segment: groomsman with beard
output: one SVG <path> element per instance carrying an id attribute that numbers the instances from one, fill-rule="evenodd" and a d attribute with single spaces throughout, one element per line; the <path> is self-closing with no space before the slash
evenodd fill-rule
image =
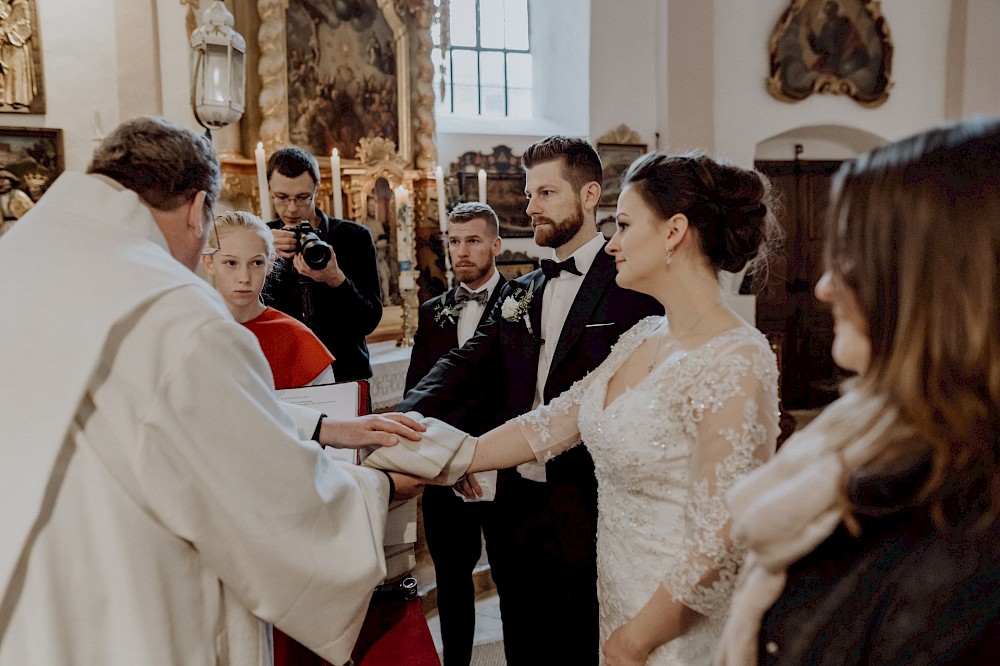
<path id="1" fill-rule="evenodd" d="M 622 333 L 642 318 L 664 312 L 652 298 L 616 286 L 614 260 L 603 251 L 605 243 L 596 226 L 596 208 L 601 194 L 602 168 L 594 147 L 584 139 L 552 136 L 530 146 L 521 159 L 526 172 L 527 209 L 538 245 L 552 248 L 555 259 L 542 259 L 542 268 L 505 284 L 490 318 L 464 346 L 443 356 L 406 396 L 399 409 L 437 417 L 459 407 L 468 414 L 484 414 L 475 432 L 485 431 L 554 398 L 599 365 Z M 493 577 L 499 594 L 507 662 L 514 665 L 542 663 L 597 664 L 599 652 L 596 552 L 597 485 L 592 458 L 582 445 L 544 464 L 532 463 L 499 472 L 489 553 Z"/>
<path id="2" fill-rule="evenodd" d="M 468 341 L 488 315 L 507 281 L 496 269 L 495 260 L 501 249 L 498 219 L 493 209 L 485 204 L 469 202 L 457 205 L 449 216 L 447 244 L 457 287 L 425 302 L 419 308 L 419 321 L 406 380 L 406 390 L 412 388 L 442 356 Z M 426 542 L 435 567 L 437 598 L 445 665 L 470 664 L 475 626 L 475 591 L 472 573 L 481 556 L 483 533 L 489 547 L 493 540 L 491 532 L 492 502 L 466 502 L 449 487 L 428 486 L 423 494 L 422 507 Z M 452 405 L 453 410 L 433 414 L 476 435 L 482 434 L 496 402 L 490 401 L 477 404 L 484 412 L 465 410 L 470 404 L 463 402 Z"/>

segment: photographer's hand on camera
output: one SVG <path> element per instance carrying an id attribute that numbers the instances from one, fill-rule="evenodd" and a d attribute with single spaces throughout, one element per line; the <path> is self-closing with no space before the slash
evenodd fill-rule
<path id="1" fill-rule="evenodd" d="M 297 241 L 296 232 L 288 228 L 283 229 L 271 229 L 276 252 L 279 256 L 286 259 L 291 259 L 296 255 Z"/>
<path id="2" fill-rule="evenodd" d="M 346 280 L 346 276 L 340 268 L 337 260 L 336 253 L 331 251 L 331 256 L 325 267 L 317 270 L 309 267 L 306 263 L 301 254 L 292 254 L 293 258 L 292 264 L 298 273 L 316 281 L 324 283 L 334 288 L 338 287 Z M 294 246 L 294 233 L 293 235 L 293 248 Z"/>

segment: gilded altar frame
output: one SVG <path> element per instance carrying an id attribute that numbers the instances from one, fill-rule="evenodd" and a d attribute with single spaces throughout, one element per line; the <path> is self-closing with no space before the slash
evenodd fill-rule
<path id="1" fill-rule="evenodd" d="M 348 155 L 341 151 L 341 196 L 345 199 L 344 216 L 372 228 L 366 213 L 377 182 L 382 178 L 393 188 L 403 184 L 412 194 L 416 229 L 430 224 L 426 219 L 428 189 L 433 189 L 433 170 L 437 162 L 433 109 L 434 105 L 431 25 L 435 10 L 434 0 L 368 0 L 391 27 L 396 63 L 398 146 L 384 137 L 365 137 Z M 224 202 L 234 207 L 260 213 L 255 163 L 250 157 L 258 141 L 263 143 L 268 154 L 283 146 L 291 145 L 288 102 L 290 77 L 286 25 L 289 0 L 232 0 L 231 6 L 236 22 L 235 28 L 247 37 L 247 89 L 248 109 L 238 125 L 232 125 L 215 133 L 215 143 L 222 161 Z M 401 336 L 402 306 L 387 305 L 378 327 L 368 340 L 383 340 Z M 332 215 L 333 198 L 330 154 L 316 155 L 321 168 L 317 207 Z M 187 26 L 189 34 L 196 25 L 197 0 L 179 0 L 188 7 Z M 391 254 L 395 254 L 394 234 L 389 240 Z"/>
<path id="2" fill-rule="evenodd" d="M 435 8 L 432 0 L 370 0 L 391 29 L 395 48 L 395 66 L 397 97 L 398 153 L 409 165 L 428 172 L 436 163 L 433 109 L 434 101 L 430 27 Z M 259 50 L 257 69 L 259 77 L 259 137 L 268 153 L 290 143 L 289 112 L 288 106 L 290 69 L 287 48 L 286 19 L 289 0 L 256 0 L 256 6 L 259 23 L 257 43 Z M 355 155 L 345 153 L 343 165 L 347 167 L 358 161 Z M 253 0 L 237 0 L 237 4 L 249 5 Z"/>

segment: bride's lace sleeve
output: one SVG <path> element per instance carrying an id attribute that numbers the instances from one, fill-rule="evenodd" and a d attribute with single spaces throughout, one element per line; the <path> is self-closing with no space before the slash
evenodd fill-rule
<path id="1" fill-rule="evenodd" d="M 724 497 L 734 482 L 768 460 L 773 455 L 778 431 L 777 372 L 774 356 L 761 339 L 738 345 L 711 361 L 692 388 L 686 406 L 685 422 L 688 433 L 694 440 L 689 471 L 689 485 L 684 515 L 684 555 L 666 574 L 663 583 L 674 599 L 709 617 L 724 618 L 744 552 L 729 539 L 730 519 Z"/>
<path id="2" fill-rule="evenodd" d="M 622 335 L 618 342 L 613 346 L 608 356 L 595 370 L 576 382 L 566 391 L 546 405 L 516 418 L 516 422 L 539 462 L 544 462 L 580 443 L 580 435 L 578 422 L 580 403 L 591 384 L 599 377 L 605 378 L 610 370 L 618 367 L 635 349 L 649 332 L 658 326 L 663 317 L 646 317 Z"/>
<path id="3" fill-rule="evenodd" d="M 577 381 L 567 390 L 548 404 L 520 416 L 516 420 L 521 431 L 539 462 L 545 462 L 581 442 L 578 421 L 580 401 L 597 372 L 593 372 L 582 379 Z"/>

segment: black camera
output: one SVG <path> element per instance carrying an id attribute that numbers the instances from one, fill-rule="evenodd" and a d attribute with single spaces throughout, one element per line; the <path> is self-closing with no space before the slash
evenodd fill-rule
<path id="1" fill-rule="evenodd" d="M 332 247 L 318 236 L 308 221 L 301 221 L 298 227 L 288 228 L 296 234 L 296 253 L 301 254 L 306 264 L 311 268 L 316 270 L 323 269 L 328 263 L 332 256 Z"/>

